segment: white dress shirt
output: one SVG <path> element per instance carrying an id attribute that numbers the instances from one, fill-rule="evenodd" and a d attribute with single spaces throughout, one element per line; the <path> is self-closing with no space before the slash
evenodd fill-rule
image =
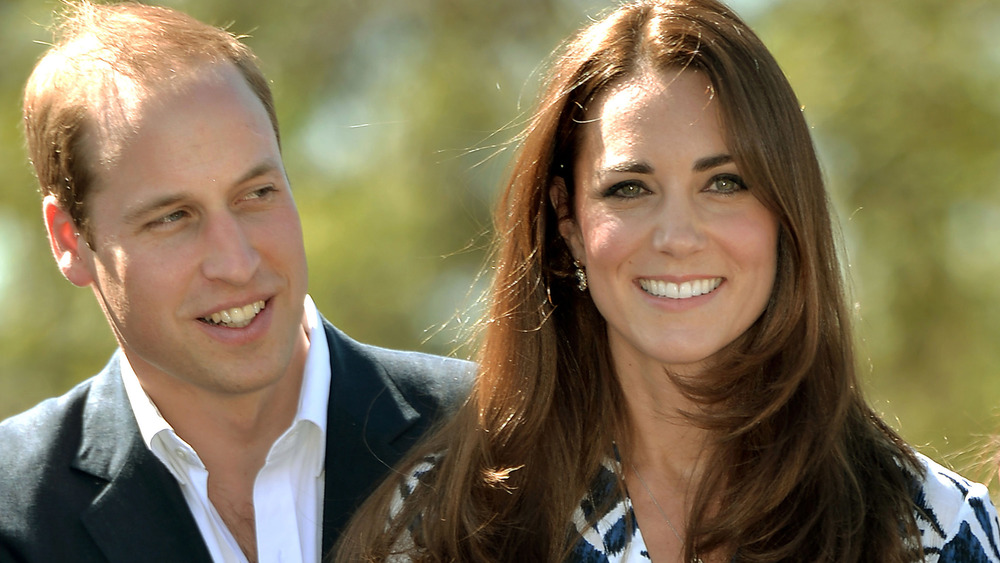
<path id="1" fill-rule="evenodd" d="M 308 295 L 305 301 L 305 314 L 309 345 L 297 412 L 291 425 L 273 444 L 254 483 L 254 504 L 258 562 L 319 562 L 321 555 L 326 424 L 331 375 L 328 344 L 318 311 Z M 143 390 L 133 369 L 123 354 L 118 353 L 121 371 L 128 397 L 144 441 L 153 453 L 171 472 L 176 479 L 214 561 L 230 563 L 247 563 L 247 559 L 208 497 L 208 472 L 195 450 L 178 436 Z"/>

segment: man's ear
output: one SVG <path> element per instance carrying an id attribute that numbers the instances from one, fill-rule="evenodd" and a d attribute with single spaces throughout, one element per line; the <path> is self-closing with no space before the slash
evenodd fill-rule
<path id="1" fill-rule="evenodd" d="M 581 231 L 571 209 L 572 204 L 565 181 L 562 177 L 555 176 L 549 190 L 550 200 L 555 210 L 558 221 L 558 228 L 561 236 L 567 244 L 574 259 L 585 265 L 585 255 Z"/>
<path id="2" fill-rule="evenodd" d="M 43 199 L 43 215 L 53 255 L 62 274 L 74 285 L 82 287 L 90 285 L 94 280 L 92 273 L 84 259 L 85 254 L 89 259 L 90 249 L 80 234 L 70 214 L 60 206 L 55 196 L 49 195 Z"/>

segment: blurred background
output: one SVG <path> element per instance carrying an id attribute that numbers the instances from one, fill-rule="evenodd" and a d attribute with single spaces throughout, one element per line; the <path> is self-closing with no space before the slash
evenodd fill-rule
<path id="1" fill-rule="evenodd" d="M 482 284 L 476 282 L 489 240 L 490 208 L 514 148 L 509 143 L 531 111 L 544 61 L 564 37 L 612 5 L 600 0 L 298 0 L 253 3 L 241 0 L 162 0 L 205 21 L 246 34 L 276 92 L 286 163 L 304 223 L 312 295 L 325 316 L 355 338 L 380 345 L 464 356 Z M 984 0 L 733 0 L 732 6 L 751 23 L 785 69 L 810 121 L 842 226 L 866 391 L 889 421 L 924 452 L 982 481 L 995 475 L 994 465 L 974 463 L 992 452 L 1000 395 L 1000 64 L 1000 1 Z M 35 182 L 26 161 L 19 122 L 21 86 L 51 36 L 46 30 L 57 0 L 0 0 L 0 317 L 0 419 L 64 390 L 101 369 L 116 345 L 90 290 L 74 288 L 57 271 L 46 244 Z"/>

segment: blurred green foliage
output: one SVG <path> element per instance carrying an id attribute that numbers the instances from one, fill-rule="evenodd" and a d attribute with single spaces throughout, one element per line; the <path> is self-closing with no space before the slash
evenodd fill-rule
<path id="1" fill-rule="evenodd" d="M 248 36 L 276 90 L 286 164 L 302 215 L 310 264 L 310 292 L 325 315 L 355 338 L 386 346 L 467 356 L 466 329 L 477 316 L 475 279 L 488 246 L 491 203 L 506 171 L 511 141 L 530 111 L 543 61 L 566 35 L 611 5 L 598 0 L 371 0 L 252 2 L 237 0 L 163 0 L 166 4 Z M 861 360 L 870 397 L 904 436 L 930 455 L 965 469 L 995 430 L 1000 391 L 1000 253 L 1000 33 L 1000 2 L 988 0 L 740 0 L 733 3 L 771 48 L 796 89 L 812 127 L 842 224 L 856 307 Z M 115 344 L 90 291 L 74 288 L 60 276 L 48 254 L 34 180 L 25 159 L 18 117 L 22 84 L 51 37 L 46 29 L 57 0 L 2 0 L 0 8 L 0 214 L 0 419 L 58 393 L 102 368 Z M 971 474 L 983 480 L 995 470 Z"/>

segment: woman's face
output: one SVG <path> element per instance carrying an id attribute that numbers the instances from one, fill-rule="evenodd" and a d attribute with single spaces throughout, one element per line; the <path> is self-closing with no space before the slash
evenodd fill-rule
<path id="1" fill-rule="evenodd" d="M 637 76 L 611 89 L 591 112 L 582 128 L 581 148 L 574 166 L 575 198 L 567 203 L 565 186 L 557 185 L 551 192 L 560 216 L 560 231 L 576 257 L 586 268 L 592 299 L 607 322 L 609 343 L 618 372 L 643 368 L 661 374 L 664 367 L 684 376 L 702 372 L 711 357 L 746 331 L 763 312 L 771 293 L 776 273 L 778 225 L 775 216 L 759 202 L 743 179 L 726 146 L 718 109 L 707 78 L 697 71 L 687 70 Z"/>

